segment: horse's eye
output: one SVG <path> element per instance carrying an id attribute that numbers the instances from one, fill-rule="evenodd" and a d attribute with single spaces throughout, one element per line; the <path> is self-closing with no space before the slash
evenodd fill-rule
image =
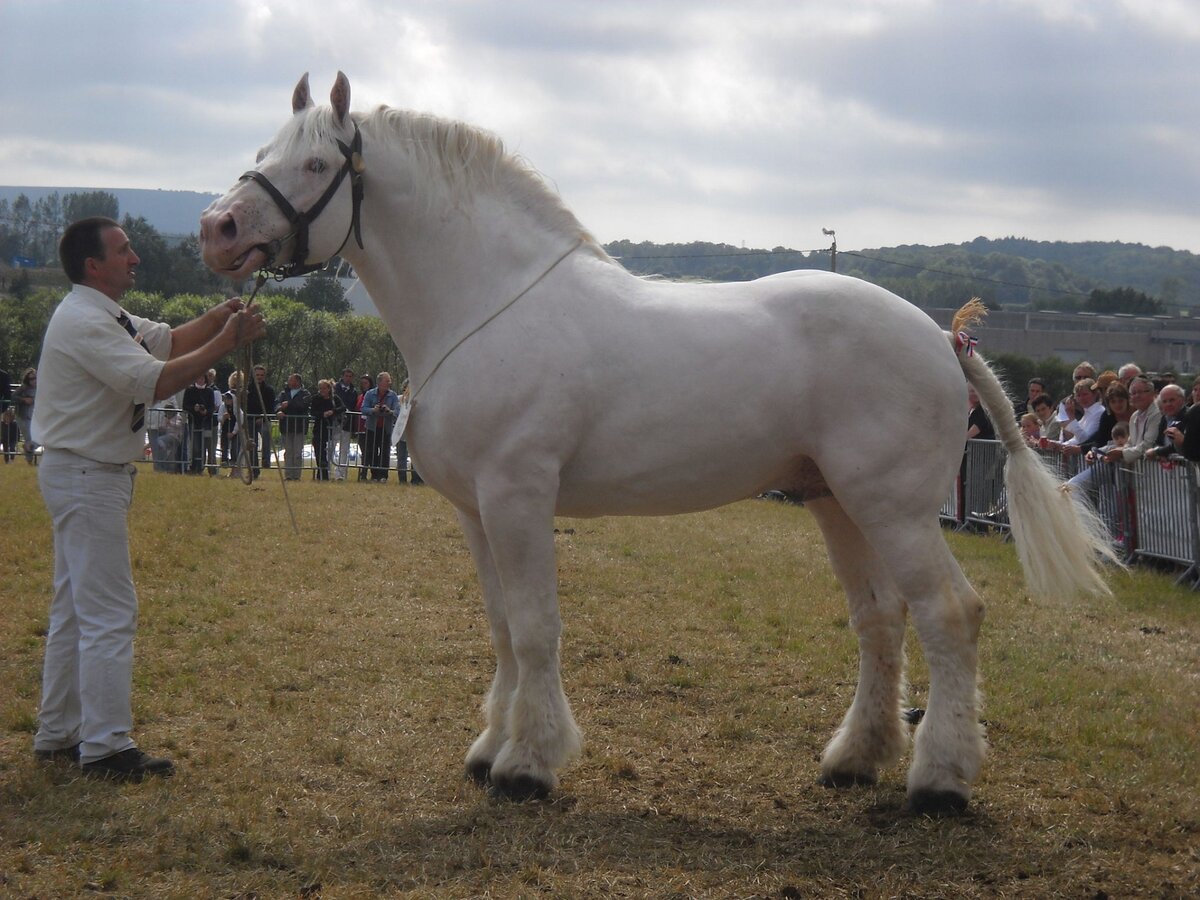
<path id="1" fill-rule="evenodd" d="M 322 159 L 314 158 L 308 163 L 308 170 L 314 174 L 320 174 L 326 170 L 326 164 Z"/>
<path id="2" fill-rule="evenodd" d="M 256 156 L 256 164 L 260 164 L 266 155 L 266 148 L 259 150 Z"/>

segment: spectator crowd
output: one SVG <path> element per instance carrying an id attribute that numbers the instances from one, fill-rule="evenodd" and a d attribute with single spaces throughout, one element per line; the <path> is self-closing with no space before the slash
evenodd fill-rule
<path id="1" fill-rule="evenodd" d="M 1026 397 L 1014 405 L 1023 436 L 1029 444 L 1049 453 L 1080 457 L 1087 463 L 1131 464 L 1141 458 L 1164 460 L 1173 455 L 1181 455 L 1193 461 L 1200 461 L 1200 376 L 1186 392 L 1173 373 L 1144 373 L 1134 362 L 1097 374 L 1094 365 L 1085 361 L 1074 367 L 1072 391 L 1057 401 L 1047 392 L 1045 379 L 1034 377 L 1028 382 Z M 967 430 L 968 438 L 991 439 L 995 431 L 975 396 L 969 396 Z M 1086 468 L 1079 478 L 1086 480 Z"/>
<path id="2" fill-rule="evenodd" d="M 319 379 L 315 392 L 307 389 L 298 373 L 291 373 L 279 392 L 268 381 L 265 366 L 254 366 L 253 377 L 246 384 L 242 372 L 233 371 L 222 387 L 213 368 L 176 396 L 146 411 L 146 454 L 157 472 L 218 475 L 225 469 L 230 477 L 256 478 L 275 461 L 281 463 L 285 479 L 297 481 L 308 467 L 318 481 L 343 481 L 355 476 L 359 481 L 386 482 L 393 473 L 392 456 L 395 448 L 395 473 L 401 483 L 422 484 L 419 473 L 411 467 L 404 435 L 410 405 L 407 384 L 395 391 L 389 372 L 356 377 L 351 368 L 344 369 L 339 380 Z M 36 369 L 28 368 L 17 385 L 11 385 L 8 373 L 0 373 L 0 450 L 6 463 L 23 454 L 28 464 L 36 463 L 38 447 L 29 430 L 36 393 Z M 311 466 L 305 458 L 311 452 Z"/>
<path id="3" fill-rule="evenodd" d="M 421 476 L 411 465 L 404 436 L 409 407 L 408 384 L 394 390 L 390 373 L 358 375 L 346 367 L 338 380 L 320 379 L 313 393 L 293 371 L 279 392 L 268 382 L 266 368 L 255 365 L 252 379 L 243 387 L 243 373 L 234 370 L 222 389 L 213 368 L 173 399 L 147 411 L 147 454 L 160 472 L 218 475 L 225 468 L 231 477 L 256 477 L 280 458 L 285 478 L 296 481 L 307 467 L 320 481 L 388 481 L 395 447 L 396 473 L 402 483 L 422 484 Z M 1134 362 L 1100 373 L 1086 360 L 1074 368 L 1072 391 L 1056 401 L 1043 378 L 1031 378 L 1014 410 L 1027 443 L 1048 453 L 1082 457 L 1086 463 L 1130 464 L 1141 458 L 1163 459 L 1176 454 L 1200 462 L 1200 376 L 1186 392 L 1172 373 L 1143 373 Z M 16 385 L 0 372 L 0 450 L 7 464 L 21 455 L 32 465 L 38 446 L 29 431 L 38 380 L 35 368 L 27 368 Z M 994 440 L 994 428 L 973 389 L 968 387 L 967 439 Z M 1071 481 L 1086 480 L 1088 468 Z"/>

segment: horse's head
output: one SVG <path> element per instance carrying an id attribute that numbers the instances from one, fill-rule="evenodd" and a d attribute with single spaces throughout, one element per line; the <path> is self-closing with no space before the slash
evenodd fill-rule
<path id="1" fill-rule="evenodd" d="M 292 97 L 293 117 L 258 155 L 256 168 L 244 174 L 236 185 L 200 216 L 200 241 L 203 260 L 213 271 L 239 281 L 260 268 L 294 275 L 310 270 L 339 252 L 359 226 L 363 166 L 359 128 L 349 112 L 350 84 L 340 71 L 331 92 L 331 108 L 316 108 L 311 98 L 307 73 L 299 80 Z"/>

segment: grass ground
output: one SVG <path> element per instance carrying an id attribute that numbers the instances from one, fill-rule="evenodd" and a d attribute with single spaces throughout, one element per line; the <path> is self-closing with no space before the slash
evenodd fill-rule
<path id="1" fill-rule="evenodd" d="M 52 562 L 50 531 L 31 467 L 0 466 L 0 524 L 5 560 L 0 646 L 0 895 L 19 897 L 425 897 L 1200 896 L 1200 598 L 1151 571 L 1115 577 L 1113 597 L 1085 602 L 1033 602 L 1022 587 L 1012 547 L 990 537 L 947 536 L 990 608 L 980 648 L 991 752 L 968 816 L 944 821 L 903 816 L 904 768 L 888 770 L 877 787 L 840 792 L 816 787 L 817 755 L 851 700 L 857 645 L 813 522 L 802 508 L 756 501 L 684 518 L 558 521 L 565 684 L 589 743 L 550 803 L 497 802 L 462 779 L 462 757 L 480 726 L 479 707 L 493 668 L 473 567 L 448 505 L 428 488 L 302 482 L 289 487 L 302 533 L 293 536 L 278 484 L 140 474 L 130 525 L 141 606 L 134 693 L 138 740 L 148 750 L 173 756 L 180 773 L 170 781 L 121 786 L 84 780 L 64 766 L 39 767 L 31 753 Z M 911 702 L 922 706 L 928 678 L 919 649 L 909 640 Z"/>

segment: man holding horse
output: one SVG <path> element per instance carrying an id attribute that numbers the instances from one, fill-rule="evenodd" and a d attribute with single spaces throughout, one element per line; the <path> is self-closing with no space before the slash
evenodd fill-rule
<path id="1" fill-rule="evenodd" d="M 178 328 L 130 315 L 118 303 L 134 283 L 139 260 L 122 228 L 113 219 L 93 217 L 70 224 L 60 239 L 59 256 L 73 288 L 50 317 L 40 358 L 41 383 L 31 428 L 45 448 L 38 485 L 52 520 L 55 550 L 54 592 L 49 614 L 35 755 L 40 761 L 73 761 L 87 775 L 125 781 L 174 774 L 171 761 L 146 755 L 132 740 L 131 684 L 137 599 L 130 566 L 127 520 L 136 472 L 131 460 L 143 458 L 145 407 L 178 393 L 229 352 L 265 335 L 265 323 L 257 307 L 233 297 Z"/>

